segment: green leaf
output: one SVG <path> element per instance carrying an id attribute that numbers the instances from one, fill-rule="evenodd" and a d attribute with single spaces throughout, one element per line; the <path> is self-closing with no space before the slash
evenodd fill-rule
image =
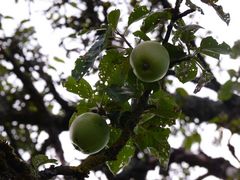
<path id="1" fill-rule="evenodd" d="M 130 91 L 132 90 L 126 87 L 112 86 L 106 88 L 106 91 L 110 98 L 112 98 L 114 101 L 122 103 L 128 100 L 132 97 L 134 96 L 134 92 Z"/>
<path id="2" fill-rule="evenodd" d="M 194 133 L 189 136 L 185 137 L 183 144 L 184 148 L 188 150 L 190 150 L 192 146 L 193 143 L 200 143 L 201 141 L 201 136 L 196 132 Z"/>
<path id="3" fill-rule="evenodd" d="M 74 112 L 71 117 L 69 121 L 69 127 L 70 127 L 72 123 L 76 118 L 78 115 L 78 113 Z"/>
<path id="4" fill-rule="evenodd" d="M 184 52 L 182 47 L 180 46 L 176 46 L 169 43 L 165 43 L 167 44 L 164 44 L 164 46 L 167 50 L 169 54 L 170 58 L 170 60 L 171 64 L 175 64 L 176 63 L 180 60 L 186 57 L 187 56 L 185 52 Z"/>
<path id="5" fill-rule="evenodd" d="M 109 147 L 113 145 L 117 140 L 120 136 L 121 134 L 121 130 L 116 128 L 111 127 L 110 130 L 110 138 L 108 144 Z"/>
<path id="6" fill-rule="evenodd" d="M 177 95 L 181 96 L 182 97 L 187 97 L 189 95 L 185 89 L 183 88 L 177 88 L 176 91 Z"/>
<path id="7" fill-rule="evenodd" d="M 196 62 L 193 60 L 189 61 L 184 61 L 179 64 L 175 66 L 175 71 L 176 75 L 181 82 L 184 83 L 185 83 L 194 79 L 195 79 L 196 75 L 197 75 L 198 69 L 196 65 Z"/>
<path id="8" fill-rule="evenodd" d="M 92 99 L 90 98 L 92 97 L 94 93 L 90 84 L 84 79 L 83 78 L 78 81 L 77 81 L 71 76 L 69 77 L 68 77 L 67 81 L 63 84 L 67 89 L 69 91 L 78 95 L 82 98 Z"/>
<path id="9" fill-rule="evenodd" d="M 134 131 L 135 133 L 134 139 L 140 149 L 144 150 L 148 150 L 150 154 L 151 154 L 157 158 L 159 159 L 161 166 L 162 166 L 166 168 L 168 164 L 169 157 L 170 151 L 170 147 L 167 140 L 169 136 L 170 132 L 171 131 L 167 128 L 151 127 L 153 128 L 147 129 L 146 128 L 139 126 L 137 126 Z"/>
<path id="10" fill-rule="evenodd" d="M 107 20 L 108 18 L 108 23 L 112 28 L 113 32 L 117 27 L 117 26 L 119 19 L 120 15 L 120 11 L 121 10 L 117 9 L 112 11 L 108 14 Z"/>
<path id="11" fill-rule="evenodd" d="M 144 91 L 145 87 L 144 89 L 144 84 L 140 81 L 138 79 L 133 72 L 133 71 L 131 68 L 128 73 L 127 79 L 126 81 L 126 85 L 133 93 L 134 91 L 134 97 L 137 98 L 141 96 Z M 152 83 L 147 83 L 150 84 Z"/>
<path id="12" fill-rule="evenodd" d="M 149 13 L 149 11 L 146 6 L 138 6 L 134 8 L 133 12 L 131 12 L 131 13 L 128 20 L 128 26 L 129 26 L 133 23 L 141 19 L 147 14 Z"/>
<path id="13" fill-rule="evenodd" d="M 2 18 L 9 19 L 13 19 L 11 20 L 15 19 L 11 16 L 5 16 Z"/>
<path id="14" fill-rule="evenodd" d="M 229 54 L 231 51 L 231 49 L 229 45 L 224 42 L 222 44 L 218 44 L 218 43 L 213 37 L 209 36 L 210 37 L 207 37 L 203 39 L 202 40 L 200 46 L 200 52 L 207 55 L 217 59 L 219 59 L 220 54 Z"/>
<path id="15" fill-rule="evenodd" d="M 229 13 L 225 13 L 223 10 L 222 6 L 216 4 L 217 0 L 200 0 L 203 2 L 213 7 L 216 12 L 221 19 L 228 25 L 229 25 L 230 21 L 230 15 Z"/>
<path id="16" fill-rule="evenodd" d="M 230 79 L 229 82 L 228 80 L 225 84 L 224 83 L 221 87 L 218 93 L 218 98 L 223 101 L 225 101 L 231 98 L 234 92 L 238 92 L 239 94 L 240 90 L 240 83 L 231 81 Z"/>
<path id="17" fill-rule="evenodd" d="M 146 128 L 159 127 L 163 128 L 167 126 L 170 126 L 175 124 L 175 120 L 174 118 L 170 118 L 157 115 L 153 113 L 149 112 L 150 113 L 144 113 L 141 118 L 139 123 L 142 127 Z"/>
<path id="18" fill-rule="evenodd" d="M 112 161 L 108 161 L 107 164 L 109 168 L 113 174 L 118 174 L 116 173 L 120 171 L 120 170 L 126 166 L 127 166 L 130 161 L 130 160 L 134 154 L 135 150 L 135 148 L 131 139 L 130 139 L 117 155 L 116 160 Z"/>
<path id="19" fill-rule="evenodd" d="M 51 163 L 57 164 L 57 160 L 55 159 L 49 159 L 46 155 L 40 154 L 35 156 L 31 159 L 31 162 L 34 168 L 36 169 L 40 166 L 44 164 Z"/>
<path id="20" fill-rule="evenodd" d="M 225 13 L 223 10 L 222 6 L 212 3 L 213 4 L 211 4 L 214 9 L 217 13 L 220 18 L 228 25 L 229 25 L 230 21 L 230 14 L 229 13 Z"/>
<path id="21" fill-rule="evenodd" d="M 7 68 L 4 66 L 0 64 L 0 76 L 1 76 L 8 72 Z"/>
<path id="22" fill-rule="evenodd" d="M 235 41 L 230 54 L 231 58 L 235 59 L 239 57 L 240 55 L 240 40 L 236 40 L 238 41 Z"/>
<path id="23" fill-rule="evenodd" d="M 23 24 L 30 21 L 30 19 L 24 19 L 19 23 L 22 24 Z"/>
<path id="24" fill-rule="evenodd" d="M 143 40 L 146 41 L 150 40 L 150 38 L 143 32 L 139 30 L 137 31 L 136 31 L 132 34 L 137 37 L 138 37 Z"/>
<path id="25" fill-rule="evenodd" d="M 103 82 L 107 82 L 108 87 L 109 86 L 114 85 L 123 85 L 127 77 L 128 72 L 130 68 L 129 62 L 128 59 L 123 56 L 124 55 L 120 53 L 115 49 L 110 49 L 112 50 L 108 50 L 101 60 L 100 62 L 99 69 L 99 77 Z"/>
<path id="26" fill-rule="evenodd" d="M 69 6 L 70 5 L 73 7 L 78 9 L 78 7 L 77 3 L 73 2 L 69 2 Z"/>
<path id="27" fill-rule="evenodd" d="M 64 63 L 64 60 L 58 57 L 54 57 L 53 60 L 60 63 Z"/>
<path id="28" fill-rule="evenodd" d="M 91 111 L 91 109 L 95 108 L 97 105 L 96 100 L 95 102 L 95 98 L 94 98 L 90 100 L 83 99 L 79 100 L 76 108 L 77 110 L 77 114 L 75 115 L 79 115 L 83 113 Z"/>
<path id="29" fill-rule="evenodd" d="M 96 59 L 100 54 L 106 47 L 108 42 L 109 34 L 110 36 L 111 32 L 110 30 L 107 30 L 105 33 L 100 35 L 97 40 L 85 55 L 78 58 L 75 62 L 75 67 L 72 71 L 72 76 L 77 80 L 81 79 L 88 71 L 93 65 Z"/>
<path id="30" fill-rule="evenodd" d="M 185 2 L 186 6 L 187 6 L 192 9 L 196 9 L 197 11 L 201 12 L 202 16 L 204 14 L 203 10 L 201 10 L 203 9 L 193 3 L 192 4 L 191 0 L 186 0 L 186 4 Z"/>
<path id="31" fill-rule="evenodd" d="M 202 26 L 195 24 L 190 24 L 192 25 L 188 25 L 181 27 L 180 26 L 181 31 L 188 32 L 193 32 L 194 33 L 198 31 L 198 30 L 204 28 Z"/>
<path id="32" fill-rule="evenodd" d="M 237 77 L 238 77 L 238 71 L 237 73 L 234 69 L 231 69 L 227 70 L 227 71 L 230 76 L 230 78 Z"/>
<path id="33" fill-rule="evenodd" d="M 154 106 L 151 110 L 150 108 L 150 112 L 162 118 L 164 118 L 168 119 L 169 123 L 169 125 L 173 125 L 171 124 L 175 123 L 175 119 L 179 117 L 180 113 L 180 110 L 175 100 L 171 95 L 166 92 L 162 91 L 164 90 L 159 90 L 151 95 L 149 100 L 149 104 L 153 106 Z"/>
<path id="34" fill-rule="evenodd" d="M 144 19 L 141 27 L 141 31 L 147 33 L 153 30 L 159 23 L 163 23 L 167 20 L 171 19 L 172 13 L 168 10 L 166 10 L 162 12 L 155 12 L 149 15 Z"/>
<path id="35" fill-rule="evenodd" d="M 198 25 L 193 24 L 191 25 L 185 25 L 178 28 L 177 31 L 174 32 L 174 36 L 172 40 L 173 40 L 174 43 L 178 41 L 178 39 L 182 39 L 180 40 L 186 43 L 188 43 L 194 40 L 195 39 L 195 35 L 194 35 L 198 30 L 202 28 L 202 27 Z"/>

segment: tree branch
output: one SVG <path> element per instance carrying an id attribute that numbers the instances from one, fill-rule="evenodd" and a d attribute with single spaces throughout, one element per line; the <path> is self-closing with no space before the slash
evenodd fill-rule
<path id="1" fill-rule="evenodd" d="M 16 156 L 12 147 L 7 144 L 8 143 L 0 139 L 0 170 L 1 168 L 0 175 L 1 179 L 31 179 L 33 180 L 38 179 L 38 175 L 36 174 L 34 174 L 33 169 L 27 164 Z"/>
<path id="2" fill-rule="evenodd" d="M 172 12 L 172 17 L 170 22 L 168 26 L 167 27 L 167 31 L 163 41 L 163 44 L 167 43 L 169 39 L 174 25 L 177 20 L 182 18 L 195 11 L 196 10 L 190 9 L 189 9 L 184 12 L 179 14 L 179 9 L 182 2 L 182 0 L 176 0 L 175 7 Z"/>
<path id="3" fill-rule="evenodd" d="M 236 173 L 238 170 L 230 164 L 230 162 L 222 158 L 212 158 L 201 152 L 198 154 L 193 154 L 192 152 L 184 151 L 186 150 L 179 148 L 181 149 L 173 149 L 173 153 L 172 151 L 170 158 L 169 163 L 170 164 L 174 162 L 178 163 L 185 162 L 189 164 L 191 166 L 198 166 L 203 167 L 207 169 L 209 174 L 213 175 L 219 178 L 226 179 L 228 178 L 226 177 L 234 177 L 234 174 L 228 174 L 228 170 L 230 170 L 230 169 Z"/>
<path id="4" fill-rule="evenodd" d="M 132 133 L 134 128 L 138 122 L 140 118 L 139 119 L 140 116 L 146 108 L 149 95 L 151 91 L 150 90 L 146 90 L 140 98 L 136 106 L 135 106 L 130 114 L 132 122 L 131 124 L 126 125 L 122 131 L 120 136 L 116 142 L 109 148 L 105 150 L 100 151 L 99 153 L 88 156 L 78 167 L 72 167 L 70 168 L 75 170 L 73 171 L 78 171 L 78 173 L 74 172 L 75 176 L 77 174 L 82 177 L 80 178 L 86 177 L 90 170 L 95 168 L 95 167 L 100 165 L 106 162 L 106 161 L 115 160 L 117 155 L 127 142 L 131 136 L 131 132 Z M 51 168 L 52 173 L 48 173 L 49 169 L 43 170 L 45 171 L 40 172 L 40 176 L 42 177 L 46 177 L 50 178 L 54 176 L 58 175 L 59 171 L 59 170 L 54 171 L 55 168 Z M 64 175 L 68 175 L 69 174 L 64 174 L 65 170 L 64 172 L 60 172 L 60 173 Z M 128 122 L 130 121 L 125 121 Z"/>

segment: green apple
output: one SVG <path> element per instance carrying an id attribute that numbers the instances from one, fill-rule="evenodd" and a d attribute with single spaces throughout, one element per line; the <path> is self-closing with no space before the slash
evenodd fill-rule
<path id="1" fill-rule="evenodd" d="M 159 80 L 162 79 L 167 72 L 169 67 L 170 62 L 170 58 L 167 50 L 159 42 L 151 41 L 146 41 L 142 43 L 141 43 L 135 47 L 132 51 L 130 55 L 130 64 L 133 69 L 133 71 L 137 78 L 144 82 L 154 82 Z"/>
<path id="2" fill-rule="evenodd" d="M 86 112 L 76 117 L 76 118 L 71 124 L 69 129 L 70 133 L 70 140 L 71 138 L 73 144 L 77 146 L 83 153 L 89 154 L 93 154 L 98 152 L 104 148 L 107 144 L 109 140 L 109 128 L 105 120 L 98 114 L 90 112 Z"/>

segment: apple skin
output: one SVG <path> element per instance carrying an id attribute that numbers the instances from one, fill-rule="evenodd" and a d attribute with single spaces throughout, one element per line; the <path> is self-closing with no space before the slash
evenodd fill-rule
<path id="1" fill-rule="evenodd" d="M 135 47 L 132 51 L 130 55 L 130 64 L 133 69 L 134 74 L 138 77 L 137 78 L 144 82 L 154 82 L 159 80 L 163 78 L 167 72 L 169 67 L 170 62 L 170 58 L 167 50 L 159 42 L 151 41 L 146 41 L 142 43 L 141 43 Z"/>
<path id="2" fill-rule="evenodd" d="M 110 132 L 109 133 L 109 128 L 105 120 L 98 114 L 90 112 L 86 112 L 76 117 L 76 118 L 71 124 L 69 129 L 70 133 L 70 140 L 71 138 L 73 144 L 77 146 L 80 150 L 81 151 L 86 154 L 93 154 L 98 152 L 104 148 L 107 144 L 109 140 Z"/>

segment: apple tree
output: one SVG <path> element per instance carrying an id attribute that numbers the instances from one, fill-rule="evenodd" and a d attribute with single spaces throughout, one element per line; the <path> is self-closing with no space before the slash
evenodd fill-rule
<path id="1" fill-rule="evenodd" d="M 198 31 L 209 28 L 194 23 L 194 15 L 204 16 L 205 6 L 211 7 L 213 11 L 227 26 L 230 22 L 230 14 L 224 11 L 224 7 L 216 0 L 202 0 L 196 3 L 191 0 L 161 1 L 123 1 L 66 1 L 52 2 L 44 12 L 53 29 L 58 30 L 64 29 L 70 32 L 67 37 L 62 38 L 59 45 L 66 53 L 66 58 L 71 58 L 74 54 L 78 54 L 78 58 L 74 62 L 74 67 L 68 67 L 64 65 L 63 72 L 66 68 L 72 68 L 71 74 L 65 78 L 61 73 L 56 81 L 50 72 L 58 73 L 57 69 L 49 63 L 48 56 L 42 52 L 35 35 L 34 27 L 28 24 L 30 20 L 22 20 L 12 35 L 8 35 L 2 25 L 6 21 L 11 21 L 13 17 L 0 14 L 1 45 L 0 50 L 0 163 L 0 179 L 49 179 L 59 177 L 69 179 L 84 179 L 88 177 L 90 172 L 100 171 L 109 179 L 146 179 L 149 170 L 159 169 L 158 173 L 161 178 L 172 178 L 176 176 L 185 179 L 195 172 L 191 167 L 200 167 L 205 169 L 204 173 L 200 173 L 195 179 L 201 179 L 212 176 L 222 179 L 238 179 L 240 172 L 238 168 L 223 156 L 215 157 L 208 155 L 208 149 L 201 149 L 202 137 L 205 132 L 201 132 L 201 126 L 215 125 L 215 132 L 220 134 L 213 143 L 215 147 L 222 142 L 225 130 L 231 133 L 226 147 L 234 160 L 240 161 L 235 146 L 230 141 L 234 134 L 238 137 L 240 112 L 239 108 L 240 102 L 239 93 L 240 89 L 239 78 L 239 71 L 232 69 L 227 70 L 228 80 L 222 84 L 209 59 L 214 59 L 219 62 L 215 65 L 219 69 L 222 55 L 229 58 L 232 62 L 239 57 L 240 46 L 237 40 L 232 47 L 225 42 L 220 42 L 210 34 L 199 35 Z M 72 142 L 78 151 L 89 154 L 85 159 L 79 160 L 77 165 L 73 165 L 65 160 L 63 143 L 58 136 L 69 129 Z M 218 95 L 216 100 L 197 95 L 207 89 Z M 65 94 L 58 91 L 60 86 L 78 98 L 74 101 L 66 100 Z M 195 86 L 192 90 L 184 88 L 178 84 L 185 84 L 190 83 Z M 56 63 L 64 63 L 64 58 L 60 58 L 56 55 L 54 59 Z M 40 136 L 43 132 L 49 136 L 42 143 Z M 53 110 L 57 103 L 60 108 L 56 114 Z M 179 145 L 170 142 L 170 138 L 174 139 Z M 66 13 L 70 9 L 77 13 Z M 55 156 L 49 154 L 53 149 Z M 51 166 L 43 166 L 49 162 Z M 26 1 L 31 4 L 36 2 Z M 28 158 L 23 156 L 27 154 Z"/>

